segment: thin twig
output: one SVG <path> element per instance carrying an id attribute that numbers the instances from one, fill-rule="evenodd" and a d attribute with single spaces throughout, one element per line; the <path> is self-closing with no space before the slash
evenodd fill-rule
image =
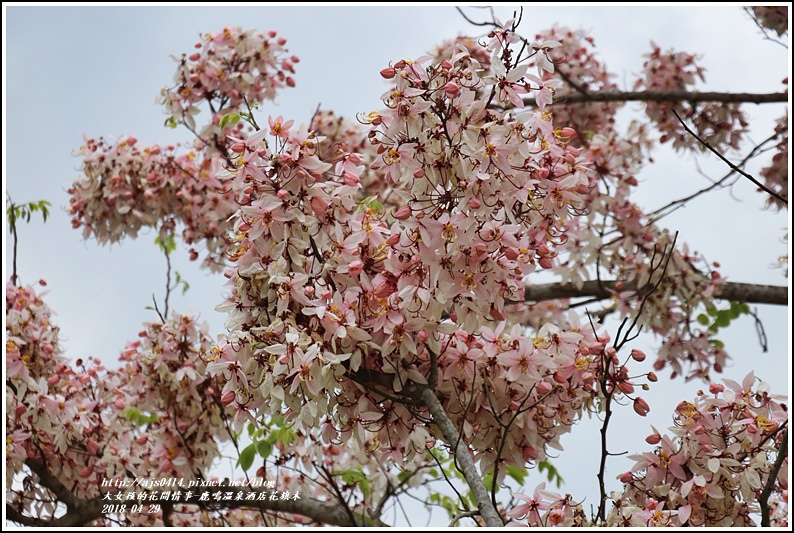
<path id="1" fill-rule="evenodd" d="M 687 132 L 691 135 L 710 151 L 716 155 L 721 160 L 728 165 L 731 169 L 745 177 L 765 192 L 787 205 L 788 205 L 788 201 L 784 198 L 761 183 L 751 175 L 738 167 L 722 155 L 719 151 L 714 148 L 707 142 L 697 135 L 694 131 L 690 129 L 674 109 L 670 110 L 675 116 Z"/>

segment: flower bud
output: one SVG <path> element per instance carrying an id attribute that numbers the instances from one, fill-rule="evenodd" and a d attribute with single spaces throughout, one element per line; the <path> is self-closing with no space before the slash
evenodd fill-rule
<path id="1" fill-rule="evenodd" d="M 625 394 L 632 394 L 634 391 L 634 387 L 631 383 L 625 382 L 621 382 L 618 384 L 618 388 Z"/>
<path id="2" fill-rule="evenodd" d="M 386 79 L 393 79 L 396 73 L 395 69 L 393 67 L 389 67 L 381 70 L 380 73 L 381 76 Z"/>
<path id="3" fill-rule="evenodd" d="M 632 481 L 633 480 L 633 476 L 632 472 L 629 471 L 622 474 L 617 478 L 623 483 L 628 483 Z"/>
<path id="4" fill-rule="evenodd" d="M 551 269 L 553 268 L 553 264 L 552 260 L 547 257 L 542 257 L 539 262 L 538 262 L 541 267 L 545 269 Z"/>
<path id="5" fill-rule="evenodd" d="M 562 128 L 561 133 L 562 137 L 569 139 L 574 139 L 577 135 L 577 134 L 575 130 L 569 127 L 566 127 Z"/>
<path id="6" fill-rule="evenodd" d="M 658 378 L 654 372 L 649 372 L 647 377 L 649 382 L 657 382 L 658 380 Z"/>
<path id="7" fill-rule="evenodd" d="M 467 201 L 467 205 L 472 209 L 479 209 L 482 205 L 480 200 L 476 198 L 472 197 Z"/>
<path id="8" fill-rule="evenodd" d="M 319 196 L 315 196 L 311 199 L 310 203 L 312 210 L 316 215 L 321 216 L 326 212 L 329 206 L 329 202 L 325 199 Z"/>
<path id="9" fill-rule="evenodd" d="M 635 361 L 640 362 L 644 361 L 646 358 L 646 354 L 642 351 L 638 349 L 632 349 L 631 352 L 631 356 Z"/>
<path id="10" fill-rule="evenodd" d="M 363 264 L 360 260 L 355 260 L 350 263 L 348 267 L 348 274 L 354 277 L 360 275 L 363 270 Z"/>
<path id="11" fill-rule="evenodd" d="M 450 81 L 444 85 L 444 89 L 447 96 L 454 99 L 460 95 L 460 87 L 454 82 Z"/>
<path id="12" fill-rule="evenodd" d="M 650 410 L 650 408 L 646 401 L 639 397 L 634 400 L 633 407 L 635 412 L 641 416 L 647 416 Z"/>
<path id="13" fill-rule="evenodd" d="M 243 153 L 245 149 L 245 143 L 241 141 L 239 141 L 234 143 L 230 146 L 230 150 L 233 152 L 238 153 Z"/>
<path id="14" fill-rule="evenodd" d="M 396 210 L 393 214 L 394 218 L 398 220 L 404 220 L 408 219 L 411 215 L 412 211 L 410 206 L 405 205 Z"/>
<path id="15" fill-rule="evenodd" d="M 654 434 L 649 435 L 645 440 L 648 444 L 655 445 L 662 441 L 661 436 L 661 435 L 657 433 L 652 433 Z"/>
<path id="16" fill-rule="evenodd" d="M 235 400 L 236 396 L 235 392 L 231 390 L 227 390 L 229 391 L 224 392 L 221 398 L 221 402 L 224 407 L 225 407 L 229 405 Z"/>
<path id="17" fill-rule="evenodd" d="M 553 385 L 547 382 L 543 381 L 542 381 L 537 384 L 537 390 L 540 395 L 544 395 L 548 394 L 554 389 Z"/>
<path id="18" fill-rule="evenodd" d="M 89 439 L 86 443 L 86 449 L 90 455 L 96 455 L 97 453 L 100 449 L 99 445 L 92 439 Z"/>
<path id="19" fill-rule="evenodd" d="M 539 454 L 537 450 L 533 447 L 529 445 L 522 447 L 522 455 L 526 462 L 533 461 L 539 459 Z"/>

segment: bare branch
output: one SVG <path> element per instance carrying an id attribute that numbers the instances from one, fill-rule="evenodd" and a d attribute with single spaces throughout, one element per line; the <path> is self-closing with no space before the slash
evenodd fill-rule
<path id="1" fill-rule="evenodd" d="M 731 168 L 731 169 L 745 177 L 753 183 L 773 197 L 787 205 L 788 205 L 787 199 L 768 188 L 751 175 L 738 167 L 729 160 L 717 150 L 704 140 L 688 127 L 684 121 L 675 110 L 671 110 L 686 131 Z"/>
<path id="2" fill-rule="evenodd" d="M 615 280 L 585 281 L 581 287 L 568 283 L 553 283 L 530 286 L 525 287 L 525 301 L 532 301 L 536 302 L 556 299 L 585 297 L 610 298 L 619 292 L 638 290 L 633 282 L 620 282 Z M 716 287 L 713 297 L 722 300 L 752 303 L 780 305 L 788 305 L 788 286 L 781 286 L 761 285 L 731 282 L 724 282 Z"/>
<path id="3" fill-rule="evenodd" d="M 777 103 L 788 103 L 788 92 L 766 93 L 748 93 L 681 91 L 604 91 L 582 92 L 577 90 L 575 93 L 556 96 L 554 103 L 563 105 L 599 102 L 651 101 L 656 102 L 709 102 L 732 103 L 752 103 L 756 104 Z M 528 105 L 536 105 L 534 98 L 529 97 L 523 101 Z"/>

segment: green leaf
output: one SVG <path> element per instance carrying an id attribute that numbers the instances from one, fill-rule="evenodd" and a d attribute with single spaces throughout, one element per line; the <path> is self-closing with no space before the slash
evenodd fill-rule
<path id="1" fill-rule="evenodd" d="M 538 462 L 538 468 L 540 472 L 546 471 L 548 480 L 556 484 L 558 488 L 561 486 L 564 480 L 552 463 L 546 460 Z"/>
<path id="2" fill-rule="evenodd" d="M 249 469 L 253 463 L 256 453 L 256 447 L 254 444 L 250 444 L 241 452 L 237 462 L 237 466 L 241 467 L 245 472 Z"/>
<path id="3" fill-rule="evenodd" d="M 164 122 L 164 126 L 169 128 L 174 129 L 177 127 L 177 122 L 174 116 L 169 116 L 171 117 L 166 118 Z"/>
<path id="4" fill-rule="evenodd" d="M 493 471 L 491 471 L 483 477 L 483 483 L 489 492 L 493 490 L 493 486 L 495 482 L 494 478 Z"/>
<path id="5" fill-rule="evenodd" d="M 219 125 L 220 125 L 221 129 L 225 129 L 227 127 L 232 126 L 230 127 L 236 126 L 239 122 L 241 117 L 240 114 L 234 113 L 229 113 L 221 118 Z"/>
<path id="6" fill-rule="evenodd" d="M 528 474 L 526 470 L 522 468 L 511 465 L 506 465 L 506 474 L 519 483 L 523 484 L 525 479 Z"/>
<path id="7" fill-rule="evenodd" d="M 342 476 L 343 482 L 350 484 L 356 484 L 360 482 L 366 478 L 363 472 L 358 468 L 346 471 Z"/>
<path id="8" fill-rule="evenodd" d="M 272 450 L 272 445 L 265 441 L 259 441 L 257 448 L 258 454 L 263 458 L 267 459 L 269 457 Z"/>
<path id="9" fill-rule="evenodd" d="M 139 420 L 142 415 L 137 409 L 131 408 L 127 408 L 120 412 L 127 420 L 137 425 Z"/>
<path id="10" fill-rule="evenodd" d="M 705 326 L 709 325 L 710 321 L 707 315 L 701 313 L 701 314 L 698 315 L 697 320 L 701 325 Z"/>
<path id="11" fill-rule="evenodd" d="M 165 240 L 163 240 L 159 235 L 155 239 L 155 244 L 157 244 L 159 248 L 167 254 L 170 254 L 176 250 L 176 241 L 173 232 L 169 232 Z"/>

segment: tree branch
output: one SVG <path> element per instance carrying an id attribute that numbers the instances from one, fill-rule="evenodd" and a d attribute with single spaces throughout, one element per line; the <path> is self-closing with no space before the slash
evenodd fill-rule
<path id="1" fill-rule="evenodd" d="M 619 290 L 617 287 L 618 281 L 593 280 L 584 282 L 581 288 L 569 283 L 553 283 L 529 286 L 525 287 L 525 301 L 531 301 L 535 302 L 565 298 L 592 297 L 607 299 L 621 291 L 637 291 L 636 284 L 629 282 L 623 282 Z M 717 299 L 741 302 L 778 305 L 788 305 L 788 287 L 782 286 L 760 285 L 730 282 L 724 282 L 716 287 L 713 297 Z"/>
<path id="2" fill-rule="evenodd" d="M 766 93 L 737 93 L 725 92 L 671 91 L 594 91 L 592 92 L 578 92 L 562 95 L 558 95 L 555 99 L 554 104 L 581 104 L 595 102 L 615 102 L 638 101 L 669 102 L 710 102 L 733 103 L 752 103 L 756 104 L 775 103 L 788 103 L 788 92 Z M 536 105 L 534 98 L 527 98 L 523 101 L 528 105 Z"/>
<path id="3" fill-rule="evenodd" d="M 745 177 L 758 187 L 786 205 L 788 205 L 788 200 L 767 187 L 751 175 L 738 167 L 729 160 L 722 154 L 699 136 L 690 128 L 687 125 L 674 109 L 671 111 L 686 131 L 691 135 L 706 148 L 717 156 L 721 160 L 728 165 L 731 169 Z"/>
<path id="4" fill-rule="evenodd" d="M 434 423 L 440 428 L 445 439 L 450 445 L 454 446 L 455 457 L 461 468 L 465 479 L 477 503 L 480 514 L 488 527 L 503 527 L 504 523 L 491 502 L 486 488 L 474 464 L 467 445 L 463 441 L 455 426 L 447 415 L 442 405 L 432 389 L 425 387 L 417 389 L 417 393 L 432 415 Z"/>
<path id="5" fill-rule="evenodd" d="M 762 518 L 761 523 L 762 527 L 770 527 L 770 517 L 768 501 L 776 482 L 777 476 L 787 455 L 788 437 L 788 429 L 783 433 L 776 460 L 771 469 L 766 483 L 759 497 L 759 503 L 761 508 Z"/>

